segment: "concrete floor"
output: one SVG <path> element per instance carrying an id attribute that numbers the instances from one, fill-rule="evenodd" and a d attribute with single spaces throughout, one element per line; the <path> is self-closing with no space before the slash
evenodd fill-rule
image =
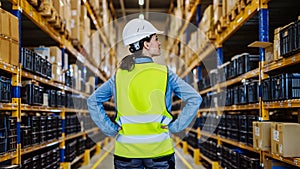
<path id="1" fill-rule="evenodd" d="M 109 146 L 103 148 L 100 154 L 92 157 L 91 160 L 90 164 L 88 166 L 84 166 L 79 169 L 114 169 L 113 160 L 113 143 L 111 143 L 107 145 Z M 193 159 L 192 156 L 188 155 L 183 153 L 182 149 L 176 147 L 175 149 L 176 169 L 205 169 L 203 166 L 195 164 Z M 97 165 L 96 166 L 97 161 L 100 161 L 98 160 L 103 160 Z M 186 161 L 184 162 L 182 161 L 181 157 Z"/>

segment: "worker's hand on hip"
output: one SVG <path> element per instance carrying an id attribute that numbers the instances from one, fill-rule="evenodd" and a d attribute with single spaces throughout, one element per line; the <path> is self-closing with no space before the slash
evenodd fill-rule
<path id="1" fill-rule="evenodd" d="M 162 125 L 161 128 L 164 129 L 168 129 L 168 126 L 166 125 Z"/>

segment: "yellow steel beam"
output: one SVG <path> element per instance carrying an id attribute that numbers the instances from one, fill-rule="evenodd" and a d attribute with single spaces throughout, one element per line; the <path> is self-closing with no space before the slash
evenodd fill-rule
<path id="1" fill-rule="evenodd" d="M 16 74 L 18 73 L 18 68 L 17 67 L 4 62 L 0 61 L 0 70 L 3 70 L 9 73 Z"/>
<path id="2" fill-rule="evenodd" d="M 184 153 L 184 154 L 188 154 L 188 145 L 186 141 L 184 141 L 182 142 L 183 146 L 182 148 Z"/>
<path id="3" fill-rule="evenodd" d="M 61 168 L 64 169 L 71 169 L 71 163 L 69 162 L 63 162 L 61 163 L 60 164 Z"/>
<path id="4" fill-rule="evenodd" d="M 196 165 L 200 165 L 200 149 L 194 149 L 194 162 Z"/>
<path id="5" fill-rule="evenodd" d="M 22 155 L 35 151 L 42 149 L 42 148 L 57 144 L 61 142 L 63 140 L 53 140 L 55 141 L 50 141 L 46 143 L 44 143 L 34 146 L 22 149 L 21 154 Z"/>
<path id="6" fill-rule="evenodd" d="M 220 85 L 221 88 L 229 86 L 234 84 L 239 83 L 244 79 L 251 79 L 249 78 L 257 77 L 259 74 L 259 68 L 257 68 L 255 69 L 250 71 L 246 73 L 235 78 L 222 83 Z"/>
<path id="7" fill-rule="evenodd" d="M 97 155 L 101 153 L 101 142 L 97 142 L 99 143 L 96 143 L 96 150 L 95 155 Z"/>
<path id="8" fill-rule="evenodd" d="M 265 109 L 282 109 L 295 108 L 299 108 L 300 106 L 300 100 L 298 99 L 294 100 L 287 100 L 283 101 L 267 102 L 263 102 Z"/>
<path id="9" fill-rule="evenodd" d="M 87 148 L 84 152 L 84 159 L 83 166 L 85 166 L 89 165 L 90 161 L 90 150 L 87 150 Z"/>
<path id="10" fill-rule="evenodd" d="M 286 157 L 278 156 L 274 154 L 270 154 L 266 152 L 264 152 L 265 156 L 270 157 L 279 161 L 281 161 L 288 164 L 295 166 L 300 167 L 300 158 L 290 158 Z"/>
<path id="11" fill-rule="evenodd" d="M 1 162 L 12 159 L 16 158 L 17 154 L 16 152 L 9 152 L 11 153 L 6 153 L 1 155 L 0 158 L 0 162 Z"/>
<path id="12" fill-rule="evenodd" d="M 17 110 L 17 106 L 16 108 L 17 104 L 7 103 L 0 103 L 0 110 L 7 110 L 16 111 Z"/>
<path id="13" fill-rule="evenodd" d="M 266 73 L 267 73 L 274 70 L 279 69 L 280 69 L 290 66 L 300 63 L 300 53 L 298 53 L 290 57 L 281 59 L 282 60 L 275 61 L 269 64 L 264 66 L 263 68 L 263 72 Z"/>

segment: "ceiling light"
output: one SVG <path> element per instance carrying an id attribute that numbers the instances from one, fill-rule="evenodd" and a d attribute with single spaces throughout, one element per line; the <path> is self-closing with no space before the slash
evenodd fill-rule
<path id="1" fill-rule="evenodd" d="M 144 5 L 144 0 L 139 0 L 139 5 L 142 6 Z"/>
<path id="2" fill-rule="evenodd" d="M 144 14 L 139 14 L 139 19 L 144 19 Z"/>

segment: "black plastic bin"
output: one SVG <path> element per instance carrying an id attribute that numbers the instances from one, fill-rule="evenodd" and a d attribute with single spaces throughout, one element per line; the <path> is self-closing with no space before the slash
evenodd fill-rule
<path id="1" fill-rule="evenodd" d="M 238 88 L 238 103 L 235 104 L 247 104 L 248 102 L 247 86 L 245 83 L 244 85 L 240 85 Z"/>
<path id="2" fill-rule="evenodd" d="M 33 72 L 37 74 L 41 75 L 42 71 L 41 71 L 42 69 L 41 65 L 42 67 L 41 61 L 42 57 L 38 54 L 34 52 L 32 53 L 33 57 Z"/>
<path id="3" fill-rule="evenodd" d="M 299 99 L 300 97 L 300 74 L 296 73 L 285 73 L 287 74 L 283 74 L 275 76 L 272 77 L 272 99 L 275 100 L 297 99 Z"/>
<path id="4" fill-rule="evenodd" d="M 241 75 L 256 68 L 258 68 L 259 62 L 259 55 L 251 55 L 248 53 L 244 53 L 240 55 L 237 59 L 237 76 L 240 75 Z"/>
<path id="5" fill-rule="evenodd" d="M 250 82 L 248 85 L 247 89 L 248 93 L 248 103 L 257 103 L 259 100 L 259 89 L 258 82 Z"/>
<path id="6" fill-rule="evenodd" d="M 30 50 L 25 48 L 21 48 L 21 60 L 22 68 L 28 71 L 32 72 L 33 70 L 33 52 Z"/>
<path id="7" fill-rule="evenodd" d="M 0 102 L 9 102 L 11 101 L 12 93 L 11 94 L 12 90 L 11 79 L 3 76 L 0 76 Z"/>
<path id="8" fill-rule="evenodd" d="M 262 100 L 265 101 L 270 101 L 272 96 L 271 95 L 271 81 L 269 78 L 267 79 L 262 80 L 261 84 L 262 86 Z"/>

